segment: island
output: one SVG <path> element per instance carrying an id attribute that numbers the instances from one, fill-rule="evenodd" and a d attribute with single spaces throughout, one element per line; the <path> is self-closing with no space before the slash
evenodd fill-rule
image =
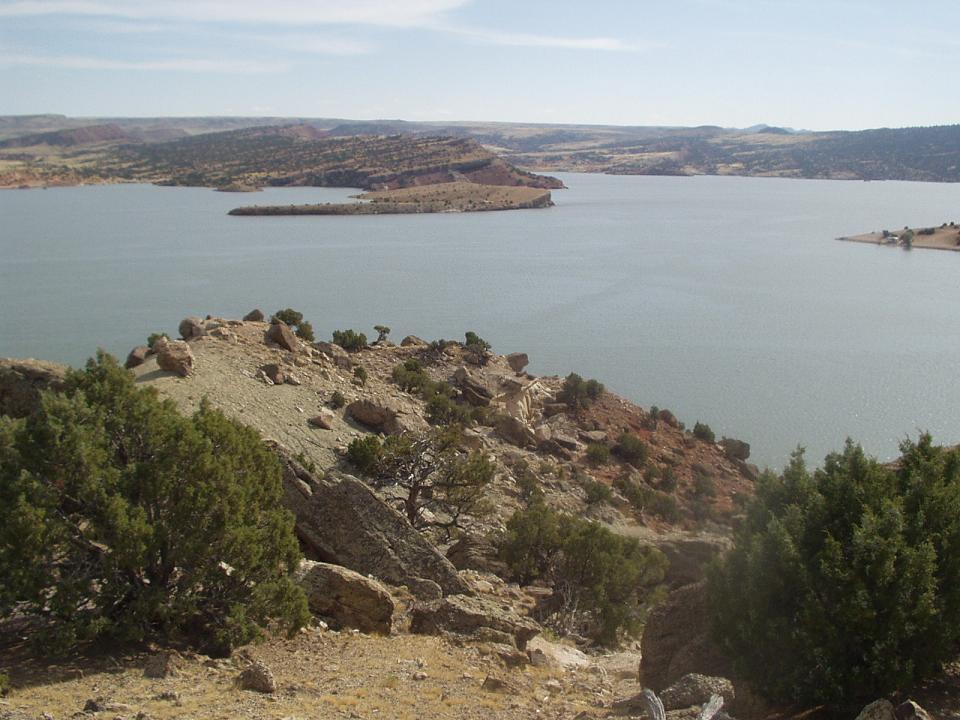
<path id="1" fill-rule="evenodd" d="M 836 239 L 844 241 L 875 244 L 906 249 L 919 248 L 955 251 L 960 251 L 960 226 L 955 222 L 944 222 L 940 226 L 912 227 L 907 226 L 898 231 L 882 230 L 858 235 L 841 237 Z"/>
<path id="2" fill-rule="evenodd" d="M 238 216 L 342 215 L 410 214 L 421 213 L 470 212 L 522 209 L 547 208 L 553 205 L 550 190 L 521 186 L 499 186 L 459 181 L 368 192 L 355 197 L 362 202 L 264 206 L 246 206 L 233 209 L 228 214 Z"/>

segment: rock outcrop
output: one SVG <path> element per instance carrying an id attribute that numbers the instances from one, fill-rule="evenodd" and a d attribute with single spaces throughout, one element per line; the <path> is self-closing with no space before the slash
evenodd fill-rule
<path id="1" fill-rule="evenodd" d="M 710 636 L 710 619 L 708 602 L 704 581 L 674 590 L 651 614 L 643 631 L 641 674 L 643 684 L 659 691 L 690 673 L 699 673 L 710 676 L 731 677 L 732 671 L 731 663 L 723 655 Z"/>
<path id="2" fill-rule="evenodd" d="M 265 319 L 265 315 L 262 310 L 256 308 L 245 315 L 242 320 L 246 322 L 263 322 Z"/>
<path id="3" fill-rule="evenodd" d="M 205 334 L 204 321 L 201 317 L 191 316 L 182 320 L 178 327 L 178 332 L 183 340 L 189 340 L 203 336 Z"/>
<path id="4" fill-rule="evenodd" d="M 390 435 L 396 435 L 413 428 L 411 424 L 405 421 L 402 410 L 395 404 L 389 401 L 375 398 L 363 398 L 350 403 L 346 409 L 346 413 L 356 421 L 371 429 Z"/>
<path id="5" fill-rule="evenodd" d="M 706 704 L 713 695 L 720 695 L 724 700 L 725 704 L 729 704 L 735 697 L 733 685 L 730 680 L 720 677 L 710 677 L 700 674 L 692 673 L 682 677 L 660 693 L 660 698 L 666 711 L 692 707 Z"/>
<path id="6" fill-rule="evenodd" d="M 487 598 L 451 595 L 435 601 L 416 603 L 412 609 L 411 632 L 427 634 L 450 634 L 512 645 L 521 650 L 525 649 L 528 640 L 541 632 L 540 626 L 532 620 L 522 616 Z"/>
<path id="7" fill-rule="evenodd" d="M 390 634 L 396 605 L 387 588 L 378 582 L 346 568 L 325 563 L 303 560 L 297 574 L 298 583 L 305 589 L 311 612 L 331 620 L 335 628 L 355 628 L 368 633 Z"/>
<path id="8" fill-rule="evenodd" d="M 25 417 L 34 411 L 38 405 L 41 392 L 48 389 L 56 391 L 64 389 L 67 366 L 55 363 L 31 359 L 0 359 L 0 415 L 8 415 L 12 417 Z"/>
<path id="9" fill-rule="evenodd" d="M 431 589 L 438 587 L 444 594 L 470 594 L 469 586 L 457 573 L 455 567 L 401 515 L 383 502 L 361 481 L 349 475 L 331 474 L 322 479 L 315 477 L 287 453 L 277 448 L 284 463 L 284 503 L 295 515 L 297 535 L 310 559 L 337 564 L 394 585 L 406 585 L 415 596 L 435 597 Z"/>

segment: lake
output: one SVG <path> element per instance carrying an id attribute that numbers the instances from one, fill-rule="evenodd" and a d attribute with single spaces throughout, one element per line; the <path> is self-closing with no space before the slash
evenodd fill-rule
<path id="1" fill-rule="evenodd" d="M 335 329 L 354 328 L 373 336 L 372 325 L 389 324 L 397 341 L 406 334 L 462 340 L 464 330 L 475 330 L 500 352 L 525 351 L 531 355 L 530 372 L 548 374 L 578 371 L 637 403 L 668 408 L 689 425 L 700 419 L 722 434 L 750 441 L 755 463 L 780 468 L 799 443 L 816 464 L 849 435 L 882 459 L 896 456 L 898 441 L 925 428 L 944 444 L 960 442 L 960 385 L 952 375 L 960 354 L 957 312 L 960 254 L 835 242 L 835 236 L 960 219 L 960 185 L 703 177 L 626 177 L 562 174 L 568 190 L 554 192 L 554 209 L 491 213 L 344 217 L 227 217 L 236 205 L 341 201 L 357 191 L 345 189 L 276 189 L 241 195 L 201 189 L 129 185 L 0 192 L 0 356 L 29 356 L 80 364 L 100 346 L 122 357 L 155 330 L 175 334 L 179 319 L 190 314 L 240 317 L 255 306 L 269 312 L 288 306 L 301 310 L 323 340 Z"/>

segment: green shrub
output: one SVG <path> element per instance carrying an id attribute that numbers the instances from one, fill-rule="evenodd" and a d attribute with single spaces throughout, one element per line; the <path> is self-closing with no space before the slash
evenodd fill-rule
<path id="1" fill-rule="evenodd" d="M 47 620 L 49 648 L 62 650 L 98 638 L 134 640 L 185 638 L 217 654 L 255 638 L 267 624 L 276 623 L 292 632 L 308 619 L 304 594 L 291 577 L 301 559 L 290 514 L 281 507 L 281 464 L 255 431 L 227 418 L 204 402 L 192 417 L 181 416 L 172 401 L 161 401 L 154 390 L 138 387 L 113 358 L 102 352 L 81 371 L 70 371 L 63 394 L 44 393 L 37 413 L 23 420 L 0 419 L 0 612 L 4 616 L 18 603 Z"/>
<path id="2" fill-rule="evenodd" d="M 606 485 L 592 479 L 588 479 L 582 482 L 582 487 L 586 495 L 586 502 L 590 505 L 601 503 L 609 503 L 612 499 L 612 490 Z"/>
<path id="3" fill-rule="evenodd" d="M 411 358 L 393 368 L 392 375 L 393 381 L 405 391 L 412 393 L 417 393 L 426 385 L 430 382 L 430 378 L 424 370 L 422 365 L 416 358 Z"/>
<path id="4" fill-rule="evenodd" d="M 678 486 L 678 480 L 674 471 L 671 467 L 666 467 L 662 471 L 658 485 L 659 489 L 668 493 L 672 493 L 676 491 Z"/>
<path id="5" fill-rule="evenodd" d="M 596 380 L 586 380 L 576 373 L 571 373 L 565 378 L 563 386 L 557 395 L 557 400 L 568 405 L 573 411 L 589 407 L 604 393 L 604 386 Z"/>
<path id="6" fill-rule="evenodd" d="M 366 370 L 362 365 L 357 365 L 353 370 L 353 375 L 355 380 L 359 382 L 361 386 L 365 386 L 369 376 Z"/>
<path id="7" fill-rule="evenodd" d="M 525 459 L 521 459 L 513 466 L 513 472 L 515 479 L 521 498 L 528 504 L 543 497 L 543 492 L 540 487 L 540 480 Z"/>
<path id="8" fill-rule="evenodd" d="M 298 323 L 295 332 L 296 336 L 307 342 L 314 342 L 315 338 L 312 326 L 308 321 L 303 321 Z"/>
<path id="9" fill-rule="evenodd" d="M 338 390 L 337 390 L 332 393 L 329 402 L 330 407 L 334 409 L 339 409 L 345 406 L 346 402 L 346 399 L 342 393 Z"/>
<path id="10" fill-rule="evenodd" d="M 386 342 L 391 331 L 390 327 L 383 325 L 375 325 L 373 329 L 378 333 L 378 337 L 374 344 L 378 344 Z"/>
<path id="11" fill-rule="evenodd" d="M 10 680 L 8 675 L 4 673 L 0 673 L 0 697 L 4 697 L 8 695 L 11 689 Z"/>
<path id="12" fill-rule="evenodd" d="M 707 498 L 715 497 L 717 491 L 715 482 L 711 476 L 705 473 L 699 472 L 695 472 L 694 477 L 694 493 L 696 497 Z"/>
<path id="13" fill-rule="evenodd" d="M 362 333 L 357 333 L 352 329 L 346 330 L 338 330 L 333 332 L 332 337 L 332 342 L 337 345 L 348 351 L 355 351 L 363 349 L 368 346 L 367 337 Z"/>
<path id="14" fill-rule="evenodd" d="M 381 444 L 378 438 L 373 435 L 367 435 L 360 438 L 356 438 L 348 445 L 347 454 L 348 460 L 362 473 L 366 475 L 373 473 L 381 454 Z"/>
<path id="15" fill-rule="evenodd" d="M 590 443 L 587 448 L 586 455 L 588 460 L 595 465 L 602 465 L 608 463 L 610 459 L 610 449 L 605 443 Z"/>
<path id="16" fill-rule="evenodd" d="M 525 584 L 538 578 L 553 584 L 554 594 L 542 620 L 556 629 L 587 635 L 606 645 L 615 644 L 622 633 L 634 634 L 639 630 L 652 587 L 663 579 L 666 562 L 662 554 L 654 548 L 641 546 L 637 540 L 618 535 L 598 523 L 554 512 L 541 503 L 535 503 L 530 508 L 516 512 L 508 521 L 500 552 L 516 580 Z"/>
<path id="17" fill-rule="evenodd" d="M 710 575 L 710 593 L 718 638 L 743 675 L 776 700 L 806 704 L 887 696 L 936 672 L 942 663 L 955 656 L 960 631 L 960 451 L 934 447 L 928 434 L 915 443 L 904 442 L 898 470 L 866 457 L 861 448 L 848 441 L 843 452 L 828 455 L 822 468 L 809 473 L 799 449 L 780 478 L 767 471 L 758 481 L 756 494 L 735 537 L 735 548 Z"/>
<path id="18" fill-rule="evenodd" d="M 620 437 L 614 451 L 617 455 L 625 461 L 634 464 L 642 466 L 646 463 L 649 452 L 647 445 L 638 437 L 629 433 L 623 433 Z"/>
<path id="19" fill-rule="evenodd" d="M 162 333 L 153 333 L 148 336 L 147 341 L 147 346 L 151 349 L 153 349 L 155 343 L 161 338 L 169 340 L 169 334 L 161 332 Z"/>
<path id="20" fill-rule="evenodd" d="M 693 435 L 697 438 L 705 442 L 711 443 L 715 443 L 715 435 L 709 425 L 696 421 L 693 431 Z"/>
<path id="21" fill-rule="evenodd" d="M 465 341 L 464 345 L 466 348 L 481 352 L 486 351 L 491 349 L 491 345 L 485 340 L 472 331 L 467 331 L 465 334 Z"/>

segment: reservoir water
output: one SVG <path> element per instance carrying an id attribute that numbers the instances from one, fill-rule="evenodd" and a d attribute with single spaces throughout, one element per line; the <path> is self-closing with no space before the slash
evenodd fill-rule
<path id="1" fill-rule="evenodd" d="M 699 419 L 721 433 L 751 442 L 754 462 L 779 468 L 799 443 L 816 464 L 849 435 L 881 458 L 893 457 L 900 439 L 928 429 L 940 443 L 960 443 L 960 385 L 953 377 L 960 361 L 960 253 L 892 248 L 837 242 L 832 238 L 866 231 L 960 220 L 960 185 L 703 177 L 627 177 L 563 174 L 568 190 L 555 192 L 553 209 L 469 214 L 333 217 L 228 217 L 225 212 L 238 205 L 338 201 L 356 192 L 345 189 L 271 189 L 253 196 L 138 185 L 0 192 L 0 356 L 31 356 L 80 364 L 100 346 L 122 357 L 152 331 L 175 333 L 179 319 L 190 314 L 239 317 L 255 306 L 269 312 L 289 306 L 302 311 L 320 339 L 349 326 L 372 335 L 373 324 L 389 324 L 397 341 L 407 334 L 462 339 L 464 330 L 475 330 L 500 352 L 525 351 L 531 355 L 531 373 L 580 373 L 643 405 L 669 408 L 690 426 Z"/>

